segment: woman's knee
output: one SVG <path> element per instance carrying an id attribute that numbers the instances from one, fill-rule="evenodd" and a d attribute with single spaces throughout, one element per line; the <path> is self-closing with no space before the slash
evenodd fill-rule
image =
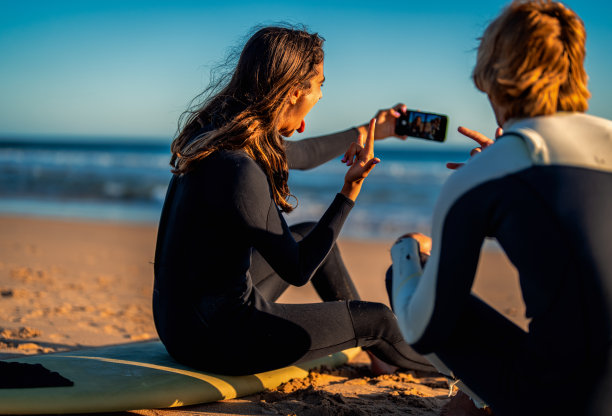
<path id="1" fill-rule="evenodd" d="M 400 332 L 396 317 L 389 307 L 381 303 L 376 302 L 350 301 L 349 307 L 353 321 L 356 338 L 371 337 L 382 338 L 392 343 L 401 341 L 403 338 Z"/>

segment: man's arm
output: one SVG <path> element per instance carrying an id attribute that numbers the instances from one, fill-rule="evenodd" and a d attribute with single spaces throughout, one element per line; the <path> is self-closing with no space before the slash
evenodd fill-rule
<path id="1" fill-rule="evenodd" d="M 482 153 L 475 156 L 464 166 L 451 176 L 444 186 L 435 208 L 432 231 L 433 246 L 431 256 L 421 271 L 418 244 L 406 241 L 391 250 L 396 252 L 393 268 L 403 272 L 397 280 L 394 272 L 392 290 L 394 308 L 404 337 L 418 352 L 425 354 L 434 351 L 450 333 L 466 299 L 470 294 L 483 240 L 494 228 L 496 211 L 503 192 L 503 182 L 507 176 L 532 166 L 524 143 L 520 138 L 508 137 L 499 141 Z"/>

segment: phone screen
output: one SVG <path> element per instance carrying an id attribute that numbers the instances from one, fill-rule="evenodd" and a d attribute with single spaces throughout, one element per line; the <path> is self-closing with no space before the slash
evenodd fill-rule
<path id="1" fill-rule="evenodd" d="M 446 115 L 417 111 L 413 110 L 409 110 L 397 119 L 395 131 L 397 135 L 402 135 L 440 142 L 444 141 L 446 137 L 448 118 Z"/>

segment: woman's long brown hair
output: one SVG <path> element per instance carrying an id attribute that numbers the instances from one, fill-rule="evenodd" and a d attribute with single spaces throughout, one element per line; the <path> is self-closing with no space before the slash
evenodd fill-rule
<path id="1" fill-rule="evenodd" d="M 185 112 L 179 121 L 179 133 L 171 145 L 172 156 L 170 162 L 173 174 L 183 174 L 194 168 L 195 164 L 220 149 L 236 150 L 241 149 L 255 161 L 268 176 L 275 202 L 284 212 L 290 212 L 294 207 L 286 201 L 290 194 L 288 183 L 288 167 L 283 140 L 278 130 L 281 114 L 291 92 L 296 88 L 310 89 L 310 80 L 316 73 L 316 66 L 323 61 L 323 38 L 303 30 L 284 27 L 266 27 L 257 31 L 245 44 L 235 69 L 225 77 L 213 81 L 203 94 L 207 96 L 202 104 Z M 211 130 L 194 138 L 197 132 L 210 124 Z M 230 76 L 229 82 L 223 82 Z"/>

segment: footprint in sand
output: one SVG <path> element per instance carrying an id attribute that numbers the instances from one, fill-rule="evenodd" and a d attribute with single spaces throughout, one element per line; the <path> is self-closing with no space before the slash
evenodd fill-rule
<path id="1" fill-rule="evenodd" d="M 109 324 L 105 324 L 93 321 L 86 323 L 79 323 L 78 326 L 97 332 L 102 332 L 109 335 L 120 335 L 126 333 L 125 329 L 117 325 Z"/>
<path id="2" fill-rule="evenodd" d="M 55 348 L 45 347 L 38 344 L 29 342 L 27 343 L 22 343 L 10 342 L 8 343 L 0 342 L 0 349 L 14 349 L 27 355 L 56 352 Z"/>
<path id="3" fill-rule="evenodd" d="M 33 342 L 26 342 L 14 341 L 17 340 L 28 340 L 39 336 L 43 333 L 36 328 L 26 327 L 21 327 L 19 328 L 0 328 L 0 349 L 15 349 L 26 354 L 50 353 L 55 351 L 55 349 L 49 347 L 45 347 Z"/>
<path id="4" fill-rule="evenodd" d="M 64 288 L 68 290 L 72 290 L 80 292 L 84 290 L 85 288 L 85 286 L 83 284 L 79 283 L 67 283 L 63 285 Z"/>
<path id="5" fill-rule="evenodd" d="M 16 348 L 22 351 L 29 353 L 34 353 L 38 351 L 41 347 L 37 344 L 35 343 L 22 343 L 16 345 Z"/>
<path id="6" fill-rule="evenodd" d="M 28 339 L 38 337 L 43 333 L 39 330 L 34 328 L 28 327 L 21 327 L 16 329 L 6 328 L 0 328 L 0 338 L 11 339 Z"/>
<path id="7" fill-rule="evenodd" d="M 53 280 L 46 271 L 42 270 L 35 270 L 29 267 L 18 267 L 10 270 L 10 277 L 17 280 L 27 283 L 33 283 L 37 282 L 44 283 L 53 283 Z"/>
<path id="8" fill-rule="evenodd" d="M 106 318 L 117 315 L 116 311 L 110 308 L 106 307 L 100 307 L 98 310 L 98 316 L 101 318 Z"/>
<path id="9" fill-rule="evenodd" d="M 146 333 L 142 333 L 138 334 L 128 334 L 124 335 L 124 337 L 133 341 L 141 341 L 151 339 L 152 337 L 150 334 Z"/>
<path id="10" fill-rule="evenodd" d="M 100 289 L 106 288 L 107 287 L 111 285 L 116 280 L 114 276 L 110 275 L 100 274 L 95 279 L 95 281 L 98 285 Z"/>
<path id="11" fill-rule="evenodd" d="M 43 309 L 38 308 L 36 309 L 30 310 L 28 313 L 21 317 L 25 320 L 31 319 L 34 319 L 42 317 L 48 315 Z M 38 306 L 40 305 L 35 305 Z"/>
<path id="12" fill-rule="evenodd" d="M 68 303 L 64 303 L 59 306 L 55 307 L 54 310 L 55 314 L 60 315 L 66 315 L 71 313 L 73 309 L 72 305 Z"/>
<path id="13" fill-rule="evenodd" d="M 35 296 L 40 297 L 36 295 L 36 292 L 33 293 L 28 290 L 24 289 L 2 288 L 0 291 L 0 297 L 8 299 L 19 299 L 31 297 Z"/>

